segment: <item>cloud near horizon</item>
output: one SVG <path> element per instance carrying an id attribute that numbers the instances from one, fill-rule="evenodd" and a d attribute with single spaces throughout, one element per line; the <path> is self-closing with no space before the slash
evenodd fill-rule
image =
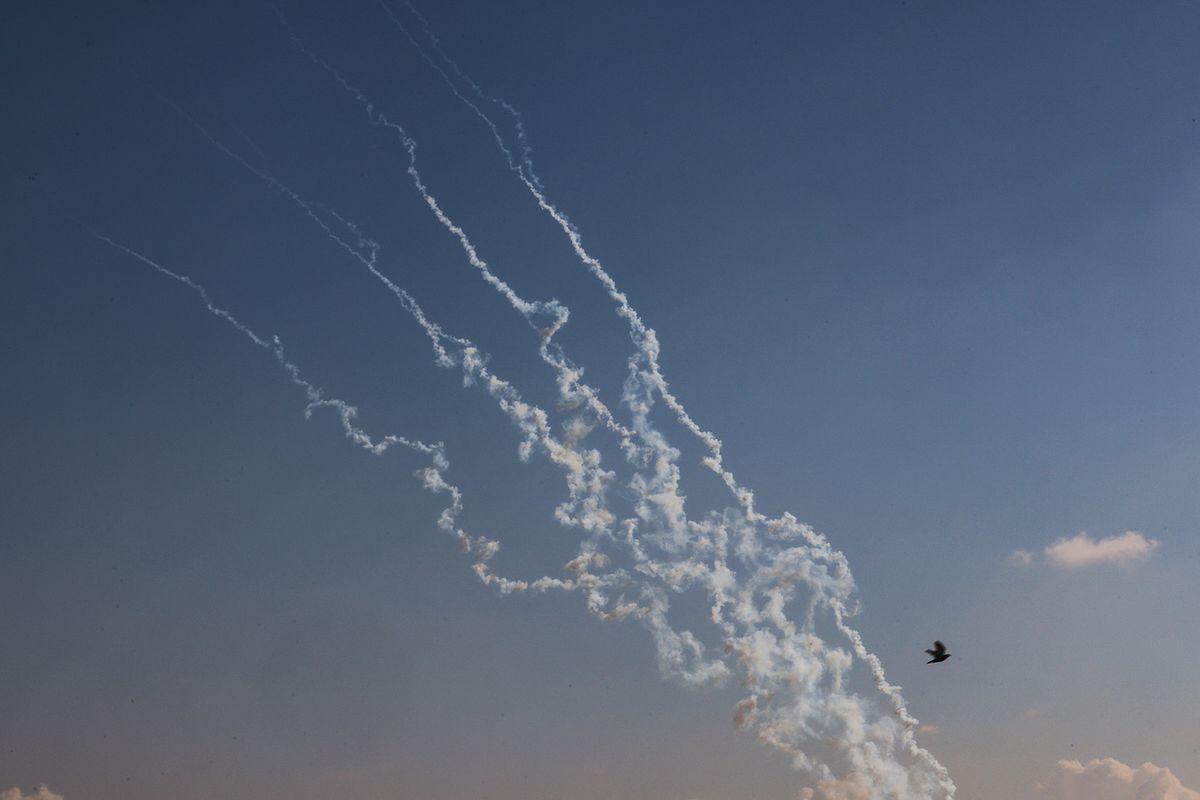
<path id="1" fill-rule="evenodd" d="M 1107 564 L 1126 564 L 1147 559 L 1159 546 L 1159 541 L 1145 536 L 1137 531 L 1127 531 L 1120 535 L 1094 540 L 1085 532 L 1081 532 L 1072 537 L 1059 538 L 1043 550 L 1046 562 L 1055 567 L 1073 568 Z M 1021 549 L 1013 552 L 1006 559 L 1007 564 L 1024 567 L 1032 565 L 1036 559 L 1031 551 Z"/>
<path id="2" fill-rule="evenodd" d="M 1136 769 L 1112 758 L 1092 760 L 1085 765 L 1078 760 L 1059 760 L 1052 779 L 1037 786 L 1036 797 L 1040 800 L 1200 800 L 1200 793 L 1184 786 L 1170 770 L 1147 762 Z"/>
<path id="3" fill-rule="evenodd" d="M 14 787 L 7 790 L 0 791 L 0 800 L 64 800 L 62 796 L 51 791 L 44 785 L 32 789 L 32 794 L 25 795 L 20 788 Z"/>

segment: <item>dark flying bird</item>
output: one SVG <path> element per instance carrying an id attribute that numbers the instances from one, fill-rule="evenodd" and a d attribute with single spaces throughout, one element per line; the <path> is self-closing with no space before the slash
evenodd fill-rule
<path id="1" fill-rule="evenodd" d="M 930 664 L 942 662 L 949 658 L 951 654 L 947 652 L 944 644 L 940 640 L 934 642 L 934 648 L 924 651 L 931 656 L 931 660 L 925 663 Z"/>

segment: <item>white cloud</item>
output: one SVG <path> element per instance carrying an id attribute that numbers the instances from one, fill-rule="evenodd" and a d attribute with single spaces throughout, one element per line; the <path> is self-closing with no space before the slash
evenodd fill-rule
<path id="1" fill-rule="evenodd" d="M 1046 562 L 1057 567 L 1070 568 L 1104 564 L 1124 564 L 1146 559 L 1158 548 L 1159 542 L 1136 531 L 1127 531 L 1121 535 L 1094 540 L 1085 532 L 1081 532 L 1072 537 L 1059 538 L 1043 550 Z M 1036 554 L 1026 549 L 1018 549 L 1005 557 L 1005 563 L 1018 567 L 1029 567 L 1036 561 Z"/>
<path id="2" fill-rule="evenodd" d="M 1200 793 L 1182 785 L 1169 769 L 1148 762 L 1135 769 L 1111 758 L 1090 761 L 1087 765 L 1075 760 L 1062 760 L 1057 763 L 1055 773 L 1051 780 L 1037 787 L 1038 797 L 1050 800 L 1200 800 Z"/>
<path id="3" fill-rule="evenodd" d="M 928 736 L 935 736 L 940 734 L 941 730 L 937 725 L 922 723 L 917 728 L 917 733 Z"/>
<path id="4" fill-rule="evenodd" d="M 23 793 L 21 789 L 14 787 L 0 792 L 0 800 L 63 800 L 62 796 L 51 791 L 44 785 L 31 789 L 32 793 L 27 795 Z"/>
<path id="5" fill-rule="evenodd" d="M 1044 552 L 1048 562 L 1055 566 L 1070 568 L 1108 563 L 1122 564 L 1145 559 L 1159 546 L 1159 542 L 1135 531 L 1127 531 L 1123 535 L 1094 540 L 1084 531 L 1071 538 L 1061 538 L 1046 548 Z"/>

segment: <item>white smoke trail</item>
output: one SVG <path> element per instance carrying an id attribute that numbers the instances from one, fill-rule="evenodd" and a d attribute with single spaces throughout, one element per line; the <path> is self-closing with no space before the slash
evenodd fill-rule
<path id="1" fill-rule="evenodd" d="M 98 240 L 191 289 L 210 313 L 224 320 L 256 345 L 271 352 L 292 382 L 303 389 L 309 402 L 303 413 L 308 419 L 317 408 L 331 408 L 338 414 L 346 439 L 375 455 L 382 455 L 397 444 L 428 456 L 430 465 L 413 473 L 427 490 L 449 495 L 450 503 L 438 516 L 437 526 L 455 538 L 474 561 L 472 568 L 483 583 L 496 587 L 503 595 L 513 592 L 559 590 L 585 592 L 590 607 L 602 613 L 607 600 L 604 590 L 628 581 L 624 571 L 616 571 L 601 578 L 582 574 L 574 580 L 545 577 L 529 580 L 504 577 L 495 573 L 489 563 L 500 549 L 500 541 L 482 536 L 471 536 L 457 524 L 463 508 L 463 491 L 446 480 L 445 475 L 450 466 L 442 442 L 433 444 L 390 434 L 375 439 L 355 423 L 359 409 L 346 401 L 325 396 L 324 392 L 301 375 L 299 367 L 288 359 L 278 336 L 267 338 L 257 333 L 227 310 L 214 303 L 206 288 L 189 277 L 169 269 L 125 244 L 88 228 L 88 232 Z M 577 462 L 563 455 L 568 449 L 556 442 L 544 423 L 545 413 L 524 402 L 513 386 L 489 372 L 477 348 L 468 343 L 452 357 L 462 363 L 465 377 L 482 383 L 518 426 L 525 431 L 530 441 L 547 448 L 556 462 L 564 461 L 573 466 Z M 625 608 L 616 612 L 622 616 L 633 609 Z"/>
<path id="2" fill-rule="evenodd" d="M 561 400 L 568 405 L 582 404 L 608 429 L 620 437 L 622 450 L 631 454 L 634 450 L 631 439 L 635 432 L 620 424 L 592 387 L 582 382 L 582 371 L 572 363 L 553 340 L 554 335 L 569 321 L 569 308 L 555 300 L 526 300 L 501 279 L 480 256 L 464 230 L 449 217 L 425 183 L 417 167 L 416 142 L 401 125 L 392 121 L 358 88 L 350 83 L 340 71 L 310 49 L 291 27 L 280 9 L 274 9 L 294 46 L 312 62 L 328 74 L 364 108 L 371 124 L 387 129 L 399 138 L 408 156 L 409 162 L 406 171 L 418 193 L 439 222 L 459 243 L 469 262 L 487 282 L 516 309 L 540 336 L 539 356 L 556 371 Z M 502 150 L 504 145 L 494 124 L 492 129 Z M 542 317 L 550 317 L 553 321 L 544 328 L 540 323 Z M 260 170 L 250 167 L 255 174 L 265 177 Z M 274 178 L 266 177 L 274 185 L 281 186 Z M 241 163 L 249 167 L 243 159 L 233 156 Z M 481 118 L 487 118 L 476 108 Z"/>
<path id="3" fill-rule="evenodd" d="M 562 524 L 583 529 L 587 534 L 576 557 L 564 566 L 577 577 L 566 581 L 545 576 L 531 582 L 495 577 L 476 564 L 480 577 L 504 591 L 578 589 L 584 592 L 588 608 L 602 620 L 633 616 L 642 620 L 655 636 L 663 670 L 692 683 L 714 683 L 724 678 L 729 670 L 721 661 L 706 659 L 698 638 L 690 632 L 677 632 L 665 621 L 669 605 L 665 592 L 643 584 L 632 588 L 643 598 L 643 606 L 626 600 L 623 594 L 613 601 L 607 591 L 631 588 L 627 572 L 618 568 L 598 576 L 590 569 L 608 567 L 612 560 L 602 552 L 602 541 L 612 536 L 611 526 L 616 519 L 607 506 L 605 493 L 614 476 L 602 468 L 600 453 L 594 449 L 578 452 L 574 446 L 590 426 L 578 417 L 573 421 L 575 432 L 559 442 L 550 432 L 547 413 L 522 401 L 513 386 L 489 373 L 477 351 L 467 340 L 445 335 L 439 327 L 428 322 L 416 302 L 375 267 L 379 246 L 362 234 L 357 226 L 335 212 L 329 212 L 356 240 L 351 246 L 317 212 L 318 205 L 307 200 L 266 171 L 255 166 L 214 137 L 193 118 L 171 105 L 216 148 L 298 206 L 322 231 L 363 264 L 397 296 L 434 342 L 439 364 L 455 361 L 438 347 L 442 338 L 463 345 L 460 362 L 466 382 L 482 384 L 525 436 L 519 454 L 527 459 L 536 449 L 565 472 L 569 498 L 557 508 L 555 516 Z M 375 112 L 374 117 L 403 137 L 410 156 L 410 176 L 437 218 L 459 240 L 472 264 L 531 322 L 542 309 L 555 308 L 558 320 L 566 322 L 567 310 L 559 304 L 526 301 L 494 276 L 461 229 L 442 212 L 415 168 L 415 143 L 395 124 Z M 578 380 L 582 373 L 544 347 L 541 355 L 559 371 L 560 396 L 574 400 L 583 398 L 588 409 L 620 436 L 623 448 L 632 460 L 649 460 L 629 440 L 632 434 L 618 424 L 590 387 Z M 685 587 L 680 578 L 644 557 L 643 550 L 629 528 L 624 536 L 631 551 L 642 555 L 638 568 L 678 589 Z M 360 101 L 370 103 L 334 69 L 311 52 L 305 52 Z M 630 483 L 648 497 L 647 482 L 635 475 Z M 651 462 L 664 463 L 662 451 Z M 643 508 L 642 516 L 652 516 L 652 512 Z"/>
<path id="4" fill-rule="evenodd" d="M 322 231 L 325 235 L 362 264 L 387 287 L 419 324 L 431 341 L 439 366 L 452 366 L 453 362 L 445 348 L 447 343 L 461 347 L 469 345 L 468 340 L 446 335 L 437 324 L 430 322 L 415 300 L 403 289 L 391 281 L 377 268 L 378 244 L 364 236 L 356 225 L 334 210 L 326 210 L 327 214 L 339 223 L 355 241 L 351 244 L 337 232 L 321 214 L 319 205 L 306 199 L 263 169 L 256 166 L 217 138 L 197 120 L 176 104 L 158 94 L 159 100 L 170 107 L 205 139 L 222 153 L 298 206 Z"/>
<path id="5" fill-rule="evenodd" d="M 443 367 L 461 366 L 465 385 L 482 385 L 525 436 L 518 451 L 522 459 L 528 459 L 536 449 L 565 472 L 569 498 L 556 509 L 556 516 L 563 524 L 581 527 L 590 534 L 579 554 L 566 567 L 577 575 L 570 581 L 547 577 L 526 581 L 498 577 L 476 568 L 485 582 L 496 584 L 503 592 L 554 589 L 580 589 L 585 593 L 589 607 L 602 618 L 627 615 L 636 609 L 620 601 L 616 609 L 607 608 L 608 599 L 600 591 L 626 581 L 623 571 L 612 571 L 602 581 L 585 570 L 597 548 L 592 538 L 604 535 L 614 516 L 607 510 L 604 493 L 612 475 L 601 468 L 600 452 L 593 450 L 579 451 L 575 446 L 582 438 L 580 426 L 589 427 L 578 418 L 561 441 L 552 434 L 545 411 L 524 401 L 516 388 L 487 369 L 485 358 L 470 340 L 445 333 L 439 325 L 430 321 L 416 300 L 377 268 L 380 246 L 364 235 L 358 225 L 333 210 L 327 211 L 354 239 L 353 245 L 340 235 L 318 212 L 320 205 L 304 198 L 277 178 L 235 152 L 175 104 L 170 104 L 187 122 L 220 151 L 299 207 L 322 231 L 382 282 L 426 333 L 433 346 L 436 363 Z M 525 302 L 497 279 L 493 282 L 532 323 L 535 315 L 548 308 L 560 309 L 564 322 L 567 310 L 552 302 Z M 560 385 L 563 396 L 590 398 L 587 406 L 613 418 L 585 384 L 576 387 Z M 437 218 L 453 230 L 480 271 L 489 272 L 486 263 L 479 259 L 465 234 L 441 212 Z M 548 350 L 542 354 L 566 373 L 573 369 L 569 364 L 554 359 Z M 408 139 L 416 182 L 421 185 L 415 170 L 415 143 Z M 613 422 L 612 428 L 626 437 L 630 435 Z M 446 351 L 447 342 L 459 347 L 454 353 Z M 432 197 L 428 197 L 435 212 L 440 212 Z"/>
<path id="6" fill-rule="evenodd" d="M 634 429 L 661 457 L 653 481 L 641 487 L 645 497 L 667 499 L 658 505 L 671 510 L 661 521 L 678 533 L 685 518 L 679 493 L 679 473 L 673 462 L 675 453 L 649 423 L 649 413 L 657 393 L 687 431 L 702 441 L 710 453 L 702 462 L 720 477 L 738 501 L 746 522 L 803 538 L 822 560 L 834 566 L 853 590 L 853 584 L 844 555 L 832 549 L 825 538 L 787 514 L 773 521 L 755 510 L 752 492 L 738 484 L 734 474 L 723 465 L 721 440 L 695 422 L 681 402 L 671 393 L 659 363 L 659 344 L 654 330 L 648 327 L 598 259 L 587 253 L 575 224 L 547 198 L 542 183 L 534 171 L 529 145 L 520 112 L 506 100 L 486 94 L 442 49 L 427 20 L 407 2 L 435 52 L 479 99 L 499 106 L 512 116 L 522 155 L 517 163 L 493 120 L 477 104 L 466 98 L 443 68 L 436 63 L 384 0 L 377 1 L 423 59 L 435 70 L 456 97 L 487 125 L 504 157 L 540 207 L 562 229 L 576 255 L 616 303 L 618 315 L 626 320 L 636 348 L 622 401 L 634 416 Z M 919 762 L 914 771 L 927 770 L 929 781 L 914 777 L 950 797 L 955 788 L 944 768 L 927 751 L 917 745 L 912 733 L 918 721 L 909 714 L 899 688 L 887 682 L 880 660 L 867 650 L 859 633 L 847 624 L 847 597 L 840 592 L 826 598 L 840 632 L 848 638 L 855 654 L 868 665 L 878 689 L 889 699 L 901 724 L 899 746 Z M 805 761 L 792 742 L 795 736 L 779 735 L 785 729 L 784 720 L 777 719 L 760 729 L 760 735 Z M 884 777 L 894 771 L 865 757 L 851 760 L 856 768 L 879 771 L 878 780 L 871 781 L 880 789 L 896 781 Z M 739 718 L 744 721 L 759 705 L 755 698 L 753 704 L 739 708 Z M 723 593 L 714 589 L 714 621 L 718 618 Z M 776 626 L 792 637 L 794 630 L 785 618 Z"/>
<path id="7" fill-rule="evenodd" d="M 376 455 L 381 455 L 394 446 L 399 445 L 431 457 L 431 467 L 416 474 L 423 476 L 426 487 L 434 491 L 449 493 L 452 503 L 442 514 L 451 531 L 467 549 L 481 557 L 496 548 L 489 540 L 472 538 L 452 524 L 461 509 L 461 491 L 441 478 L 448 466 L 442 443 L 430 444 L 394 435 L 374 439 L 354 423 L 358 412 L 356 407 L 343 400 L 326 397 L 323 391 L 303 377 L 297 365 L 288 359 L 278 336 L 264 337 L 242 322 L 226 309 L 216 305 L 206 288 L 188 276 L 169 269 L 138 251 L 102 233 L 90 231 L 96 239 L 187 287 L 196 294 L 210 313 L 224 320 L 259 347 L 271 352 L 292 382 L 304 390 L 308 402 L 304 414 L 309 419 L 316 408 L 332 408 L 339 416 L 344 434 L 355 444 Z M 437 479 L 429 480 L 426 471 L 437 475 Z"/>
<path id="8" fill-rule="evenodd" d="M 506 157 L 510 169 L 519 170 L 541 191 L 542 185 L 533 169 L 532 150 L 525 131 L 523 117 L 517 109 L 505 100 L 487 94 L 461 70 L 457 64 L 445 54 L 425 17 L 410 3 L 406 3 L 406 7 L 418 20 L 426 36 L 432 43 L 439 56 L 472 91 L 480 100 L 496 105 L 504 110 L 512 117 L 518 143 L 522 152 L 520 164 L 515 161 L 496 123 L 473 102 L 462 94 L 454 81 L 417 41 L 402 20 L 385 0 L 377 0 L 378 4 L 422 58 L 440 77 L 457 99 L 468 107 L 490 130 L 499 148 Z"/>
<path id="9" fill-rule="evenodd" d="M 374 453 L 398 443 L 430 454 L 432 466 L 418 473 L 427 489 L 450 494 L 451 503 L 437 521 L 472 553 L 479 578 L 504 593 L 516 591 L 579 590 L 591 612 L 603 619 L 636 618 L 654 635 L 661 670 L 695 686 L 720 682 L 737 666 L 748 696 L 737 705 L 736 722 L 791 756 L 797 766 L 824 780 L 849 773 L 878 796 L 908 800 L 951 797 L 955 788 L 943 768 L 913 741 L 909 716 L 897 688 L 887 683 L 879 662 L 845 620 L 852 610 L 854 583 L 844 556 L 789 513 L 773 520 L 755 511 L 752 496 L 722 464 L 720 441 L 693 421 L 661 376 L 658 341 L 599 262 L 586 252 L 574 224 L 548 201 L 535 174 L 523 128 L 517 127 L 523 156 L 517 164 L 497 128 L 479 106 L 455 91 L 490 127 L 502 152 L 542 209 L 562 228 L 577 256 L 605 288 L 629 326 L 635 348 L 621 401 L 632 422 L 621 424 L 553 339 L 569 318 L 569 310 L 559 302 L 522 299 L 481 257 L 463 229 L 446 214 L 416 169 L 416 142 L 325 60 L 316 55 L 289 29 L 294 44 L 366 109 L 369 121 L 396 133 L 409 156 L 408 176 L 437 221 L 457 240 L 475 271 L 538 331 L 539 355 L 553 369 L 563 405 L 581 407 L 560 438 L 553 433 L 549 413 L 524 401 L 514 386 L 489 371 L 483 354 L 467 339 L 451 336 L 427 318 L 415 300 L 377 268 L 378 245 L 344 217 L 307 200 L 212 137 L 196 121 L 184 115 L 215 146 L 303 210 L 308 218 L 381 281 L 429 336 L 438 365 L 461 367 L 464 383 L 481 386 L 521 432 L 520 457 L 543 455 L 565 474 L 568 497 L 554 512 L 560 523 L 584 531 L 577 556 L 564 566 L 573 578 L 542 577 L 531 581 L 495 575 L 489 564 L 499 545 L 495 540 L 469 536 L 455 524 L 462 505 L 461 492 L 446 481 L 442 447 L 390 437 L 374 441 L 353 424 L 355 409 L 342 401 L 325 399 L 284 357 L 277 340 L 262 339 L 214 304 L 200 286 L 105 237 L 97 237 L 197 291 L 208 308 L 269 350 L 309 396 L 309 410 L 328 405 L 340 413 L 347 437 Z M 650 414 L 659 396 L 709 452 L 703 463 L 719 475 L 735 497 L 737 506 L 688 517 L 678 465 L 679 453 L 651 423 Z M 711 619 L 722 640 L 723 652 L 712 657 L 695 632 L 675 629 L 669 618 L 671 597 L 694 588 L 709 597 Z M 867 665 L 881 691 L 892 700 L 896 717 L 883 716 L 846 686 L 855 656 Z M 603 467 L 600 450 L 581 446 L 595 426 L 614 435 L 630 470 L 625 478 Z M 633 517 L 621 519 L 609 508 L 608 489 L 619 482 L 636 496 Z M 850 652 L 821 639 L 816 630 L 817 612 L 828 611 L 851 646 Z M 799 621 L 788 618 L 788 606 L 806 600 L 806 612 Z"/>

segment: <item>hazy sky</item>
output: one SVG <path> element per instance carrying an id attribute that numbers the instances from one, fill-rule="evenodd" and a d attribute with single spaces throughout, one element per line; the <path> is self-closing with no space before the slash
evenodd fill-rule
<path id="1" fill-rule="evenodd" d="M 446 502 L 411 477 L 427 460 L 397 449 L 377 458 L 347 442 L 333 412 L 304 417 L 305 398 L 269 354 L 215 316 L 184 286 L 95 238 L 85 225 L 206 286 L 214 301 L 262 335 L 277 334 L 309 380 L 357 406 L 364 429 L 444 442 L 468 528 L 505 542 L 496 568 L 513 576 L 560 574 L 579 537 L 553 520 L 564 481 L 544 459 L 517 460 L 520 437 L 484 392 L 434 363 L 428 341 L 391 295 L 290 200 L 208 141 L 186 113 L 223 145 L 305 197 L 354 220 L 381 244 L 379 266 L 451 332 L 474 340 L 530 400 L 555 411 L 554 377 L 536 355 L 537 335 L 481 278 L 411 185 L 404 148 L 292 43 L 272 8 L 254 3 L 24 4 L 8 11 L 0 36 L 3 437 L 0 459 L 0 798 L 44 784 L 68 800 L 388 798 L 530 800 L 793 800 L 813 782 L 731 722 L 739 688 L 689 689 L 659 675 L 653 642 L 635 622 L 598 622 L 575 594 L 498 597 L 435 522 Z M 541 180 L 662 343 L 662 369 L 695 420 L 722 438 L 726 462 L 768 515 L 791 511 L 848 556 L 863 605 L 855 624 L 924 725 L 918 735 L 971 800 L 1127 800 L 1122 788 L 1157 779 L 1156 800 L 1195 800 L 1200 784 L 1200 320 L 1200 9 L 1189 3 L 483 3 L 450 1 L 418 6 L 462 69 L 522 111 Z M 416 139 L 423 180 L 502 278 L 526 298 L 559 299 L 572 313 L 558 340 L 615 408 L 633 345 L 611 302 L 503 161 L 489 132 L 374 3 L 281 2 L 293 29 Z M 680 451 L 689 504 L 722 507 L 722 487 L 698 465 L 702 449 L 665 416 L 655 418 Z M 954 657 L 932 668 L 921 651 L 941 637 Z"/>

